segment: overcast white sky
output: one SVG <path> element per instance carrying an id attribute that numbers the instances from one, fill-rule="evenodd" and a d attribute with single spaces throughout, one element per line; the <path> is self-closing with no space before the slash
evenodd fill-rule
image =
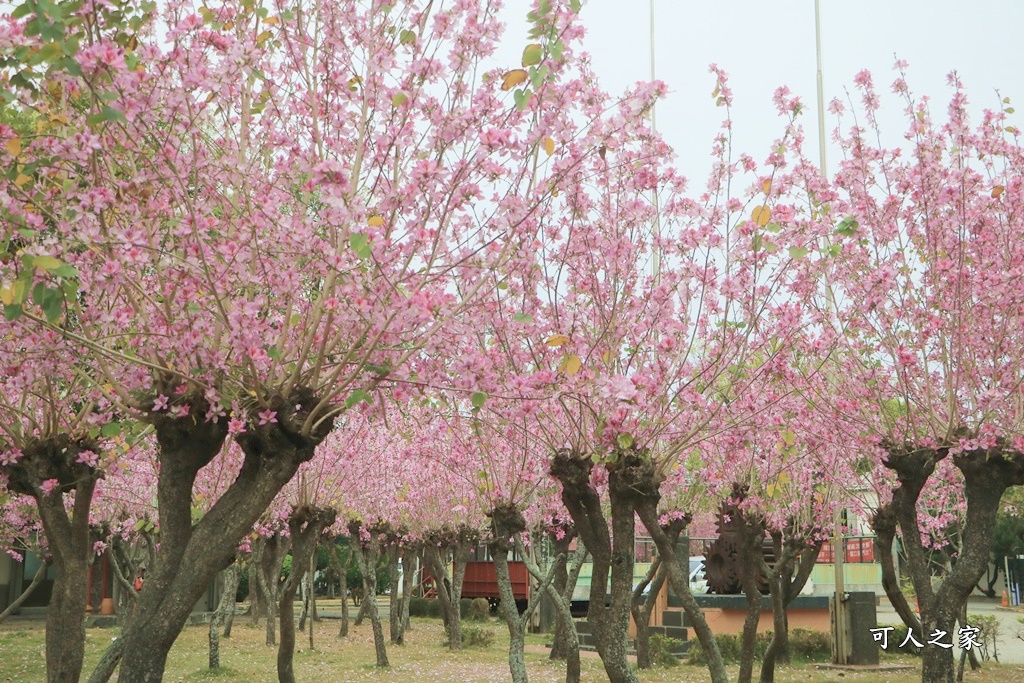
<path id="1" fill-rule="evenodd" d="M 734 97 L 734 147 L 762 161 L 781 128 L 770 97 L 777 86 L 786 85 L 810 107 L 803 117 L 812 158 L 817 158 L 814 16 L 814 0 L 655 0 L 656 77 L 668 83 L 670 96 L 657 106 L 657 126 L 679 155 L 678 166 L 691 179 L 693 191 L 702 188 L 709 164 L 709 150 L 723 113 L 710 96 L 715 82 L 706 69 L 713 61 L 730 73 Z M 879 90 L 888 95 L 895 55 L 910 62 L 908 84 L 918 94 L 932 96 L 934 114 L 942 113 L 950 94 L 945 75 L 955 68 L 960 73 L 975 111 L 997 106 L 996 88 L 1018 107 L 1024 106 L 1024 2 L 1008 0 L 821 0 L 825 100 L 843 96 L 859 69 L 871 69 Z M 650 0 L 585 0 L 581 18 L 589 33 L 584 43 L 606 88 L 617 93 L 630 84 L 650 77 Z M 508 0 L 505 11 L 509 24 L 501 55 L 508 62 L 517 61 L 526 42 L 528 1 Z M 882 101 L 887 111 L 883 123 L 893 135 L 889 144 L 899 144 L 904 127 L 900 102 L 893 96 Z M 1024 118 L 1024 107 L 1014 116 Z"/>

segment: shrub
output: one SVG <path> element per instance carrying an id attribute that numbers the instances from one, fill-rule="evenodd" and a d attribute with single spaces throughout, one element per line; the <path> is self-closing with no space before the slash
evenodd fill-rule
<path id="1" fill-rule="evenodd" d="M 716 634 L 715 639 L 725 664 L 734 664 L 740 661 L 742 642 L 741 636 L 737 634 Z M 756 635 L 754 653 L 756 661 L 762 660 L 771 637 L 770 631 Z M 687 659 L 689 663 L 703 665 L 707 663 L 699 642 L 696 638 L 691 644 Z"/>
<path id="2" fill-rule="evenodd" d="M 668 668 L 678 666 L 680 662 L 677 656 L 673 653 L 679 651 L 683 645 L 683 641 L 656 633 L 651 635 L 649 640 L 650 656 L 652 665 Z"/>
<path id="3" fill-rule="evenodd" d="M 487 648 L 491 646 L 495 637 L 495 631 L 475 624 L 462 624 L 461 629 L 462 643 L 464 647 L 474 647 Z M 444 645 L 448 645 L 449 633 L 449 625 L 445 623 L 445 636 Z"/>
<path id="4" fill-rule="evenodd" d="M 442 607 L 439 600 L 435 599 L 433 600 L 427 600 L 427 612 L 426 616 L 434 618 L 440 618 L 442 615 Z"/>
<path id="5" fill-rule="evenodd" d="M 792 658 L 805 661 L 829 661 L 832 655 L 831 648 L 831 633 L 802 628 L 792 628 L 789 633 L 790 653 Z"/>
<path id="6" fill-rule="evenodd" d="M 495 631 L 491 629 L 487 629 L 478 625 L 468 624 L 462 627 L 462 633 L 463 643 L 465 646 L 487 648 L 492 644 L 495 636 Z"/>
<path id="7" fill-rule="evenodd" d="M 468 598 L 461 598 L 459 602 L 459 612 L 460 618 L 466 618 L 469 613 L 470 613 L 473 601 L 472 599 Z"/>
<path id="8" fill-rule="evenodd" d="M 981 659 L 987 662 L 991 657 L 998 661 L 997 643 L 1000 633 L 1000 621 L 995 615 L 985 615 L 973 614 L 968 616 L 967 625 L 981 630 L 976 639 L 980 643 L 979 647 Z M 958 641 L 958 634 L 952 637 Z"/>
<path id="9" fill-rule="evenodd" d="M 471 600 L 471 605 L 467 613 L 466 618 L 473 621 L 485 621 L 489 618 L 490 612 L 490 605 L 488 599 L 481 597 Z"/>
<path id="10" fill-rule="evenodd" d="M 412 597 L 409 604 L 409 616 L 424 617 L 428 616 L 429 605 L 430 601 L 424 598 Z"/>

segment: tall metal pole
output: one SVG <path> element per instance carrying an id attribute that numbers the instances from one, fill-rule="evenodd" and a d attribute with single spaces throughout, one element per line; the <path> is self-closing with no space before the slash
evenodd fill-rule
<path id="1" fill-rule="evenodd" d="M 842 528 L 841 511 L 837 508 L 834 523 L 835 528 L 833 545 L 834 551 L 835 595 L 834 606 L 835 618 L 836 664 L 847 664 L 845 636 L 845 596 L 844 575 L 845 545 Z M 817 66 L 816 77 L 819 152 L 820 172 L 827 178 L 827 170 L 824 97 L 823 80 L 820 0 L 815 0 L 815 27 L 816 61 Z M 831 305 L 832 293 L 831 288 L 826 282 L 826 295 Z"/>
<path id="2" fill-rule="evenodd" d="M 660 285 L 661 256 L 660 238 L 661 240 L 659 195 L 656 183 L 653 190 L 654 220 L 653 228 L 654 238 L 652 268 L 652 275 L 655 286 Z M 649 9 L 650 24 L 649 28 L 650 40 L 650 76 L 652 83 L 655 79 L 655 27 L 654 0 L 650 0 Z M 650 111 L 652 126 L 652 132 L 657 133 L 655 107 L 653 103 Z"/>
<path id="3" fill-rule="evenodd" d="M 817 68 L 816 77 L 818 116 L 819 150 L 821 171 L 823 175 L 827 176 L 824 96 L 823 85 L 822 51 L 821 36 L 820 7 L 820 0 L 815 0 L 815 33 Z"/>

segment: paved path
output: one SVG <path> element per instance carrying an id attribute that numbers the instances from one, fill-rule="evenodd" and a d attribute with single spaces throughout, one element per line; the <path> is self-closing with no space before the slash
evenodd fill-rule
<path id="1" fill-rule="evenodd" d="M 1024 610 L 1000 608 L 998 599 L 979 598 L 971 597 L 968 604 L 968 615 L 997 616 L 1000 630 L 996 642 L 998 658 L 1001 663 L 1024 663 L 1024 625 L 1017 621 L 1017 617 L 1024 617 Z M 884 596 L 877 610 L 879 624 L 893 624 L 900 623 L 900 619 Z M 959 658 L 959 648 L 955 646 L 954 651 Z"/>

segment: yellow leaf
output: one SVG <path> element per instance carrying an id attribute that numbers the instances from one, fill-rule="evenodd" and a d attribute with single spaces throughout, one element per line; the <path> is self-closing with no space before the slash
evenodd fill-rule
<path id="1" fill-rule="evenodd" d="M 554 197 L 558 197 L 560 193 L 560 191 L 558 187 L 554 187 L 551 191 L 551 195 Z"/>
<path id="2" fill-rule="evenodd" d="M 274 16 L 264 19 L 264 23 L 268 25 L 273 25 L 279 23 L 279 18 L 275 16 Z"/>
<path id="3" fill-rule="evenodd" d="M 794 445 L 795 441 L 795 435 L 793 431 L 788 428 L 781 433 L 781 437 L 784 443 L 788 446 Z"/>
<path id="4" fill-rule="evenodd" d="M 766 494 L 768 499 L 774 498 L 776 490 L 776 486 L 773 484 L 769 484 L 766 488 Z"/>
<path id="5" fill-rule="evenodd" d="M 609 349 L 602 355 L 602 359 L 607 365 L 607 363 L 611 363 L 612 359 L 612 353 L 610 349 Z"/>
<path id="6" fill-rule="evenodd" d="M 5 306 L 13 304 L 14 298 L 13 291 L 10 284 L 4 284 L 0 289 L 0 300 Z"/>
<path id="7" fill-rule="evenodd" d="M 6 147 L 8 154 L 13 157 L 17 157 L 21 151 L 21 143 L 20 138 L 14 137 L 7 140 Z"/>
<path id="8" fill-rule="evenodd" d="M 259 46 L 263 45 L 264 43 L 272 37 L 271 31 L 265 30 L 258 35 L 255 43 Z"/>
<path id="9" fill-rule="evenodd" d="M 771 192 L 772 183 L 770 178 L 766 178 L 762 183 L 762 191 L 767 195 Z"/>
<path id="10" fill-rule="evenodd" d="M 379 227 L 384 225 L 384 219 L 379 215 L 375 215 L 368 218 L 367 224 L 372 227 Z"/>
<path id="11" fill-rule="evenodd" d="M 553 154 L 555 150 L 555 141 L 550 137 L 546 137 L 543 142 L 544 149 L 549 156 Z"/>
<path id="12" fill-rule="evenodd" d="M 763 227 L 769 223 L 771 219 L 771 212 L 768 206 L 763 205 L 754 208 L 751 217 L 752 219 L 758 226 Z"/>
<path id="13" fill-rule="evenodd" d="M 998 185 L 992 188 L 991 195 L 992 198 L 997 198 L 1005 191 L 1005 187 L 1001 185 Z"/>
<path id="14" fill-rule="evenodd" d="M 517 86 L 527 81 L 529 76 L 526 70 L 522 69 L 514 69 L 504 75 L 501 87 L 502 91 L 508 91 Z"/>
<path id="15" fill-rule="evenodd" d="M 18 173 L 14 181 L 15 185 L 20 188 L 26 184 L 32 179 L 30 177 L 22 173 Z"/>
<path id="16" fill-rule="evenodd" d="M 561 334 L 554 334 L 549 337 L 545 342 L 545 344 L 551 347 L 557 347 L 563 345 L 571 340 L 566 336 Z"/>
<path id="17" fill-rule="evenodd" d="M 560 365 L 559 370 L 565 373 L 569 377 L 573 376 L 579 372 L 582 366 L 581 360 L 576 354 L 571 354 L 564 358 Z"/>
<path id="18" fill-rule="evenodd" d="M 790 477 L 787 472 L 781 472 L 778 476 L 778 482 L 780 486 L 784 486 L 790 482 Z"/>

